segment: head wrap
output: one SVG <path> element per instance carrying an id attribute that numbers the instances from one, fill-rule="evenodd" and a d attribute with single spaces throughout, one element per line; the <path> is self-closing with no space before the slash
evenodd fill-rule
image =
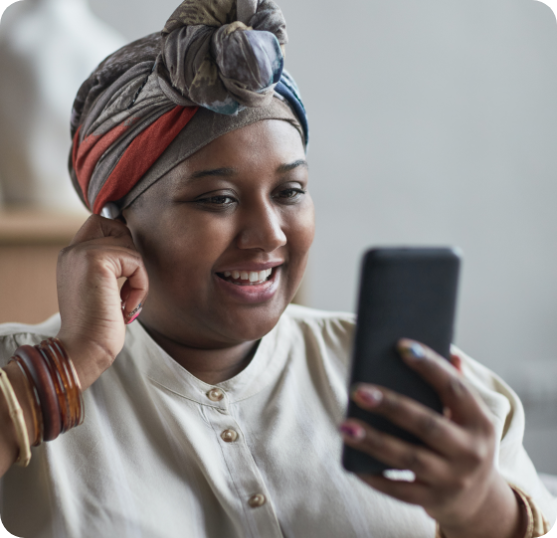
<path id="1" fill-rule="evenodd" d="M 108 204 L 113 202 L 120 211 L 176 165 L 222 134 L 264 119 L 278 119 L 290 122 L 299 131 L 306 146 L 308 138 L 307 118 L 296 84 L 283 68 L 284 48 L 287 41 L 285 21 L 279 7 L 271 0 L 185 0 L 172 15 L 161 34 L 153 34 L 124 47 L 107 58 L 80 88 L 73 107 L 71 125 L 73 142 L 69 166 L 73 184 L 84 203 L 96 214 Z"/>

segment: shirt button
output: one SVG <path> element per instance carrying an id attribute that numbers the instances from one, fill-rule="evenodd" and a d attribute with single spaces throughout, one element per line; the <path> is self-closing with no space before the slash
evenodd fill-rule
<path id="1" fill-rule="evenodd" d="M 237 440 L 238 435 L 236 431 L 227 429 L 228 430 L 224 430 L 221 434 L 221 438 L 226 442 L 231 443 Z"/>
<path id="2" fill-rule="evenodd" d="M 217 388 L 212 388 L 214 389 L 209 390 L 206 395 L 211 401 L 216 402 L 220 401 L 224 398 L 224 394 L 222 390 Z"/>
<path id="3" fill-rule="evenodd" d="M 249 499 L 248 503 L 251 508 L 255 508 L 263 506 L 266 502 L 266 498 L 263 494 L 259 493 L 254 495 Z"/>

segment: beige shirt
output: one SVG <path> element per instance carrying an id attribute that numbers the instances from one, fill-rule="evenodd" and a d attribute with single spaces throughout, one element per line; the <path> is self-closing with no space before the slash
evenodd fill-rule
<path id="1" fill-rule="evenodd" d="M 5 527 L 16 536 L 50 538 L 284 538 L 336 537 L 405 538 L 434 538 L 435 524 L 420 507 L 407 505 L 374 491 L 341 468 L 341 440 L 338 430 L 347 400 L 347 369 L 354 326 L 353 316 L 290 306 L 276 327 L 263 338 L 251 363 L 239 375 L 214 387 L 192 376 L 154 343 L 137 321 L 128 328 L 125 347 L 111 368 L 85 393 L 86 418 L 83 425 L 35 449 L 29 468 L 12 467 L 1 481 L 1 514 Z M 521 444 L 524 425 L 523 409 L 517 397 L 500 379 L 470 358 L 464 361 L 465 374 L 489 406 L 501 438 L 497 462 L 504 476 L 530 494 L 552 523 L 555 519 L 555 502 L 545 490 Z M 60 319 L 56 316 L 40 326 L 0 325 L 0 364 L 5 365 L 18 345 L 34 344 L 57 333 Z M 223 441 L 222 433 L 231 430 L 238 435 L 234 442 Z M 224 394 L 219 402 L 208 396 L 215 387 Z"/>

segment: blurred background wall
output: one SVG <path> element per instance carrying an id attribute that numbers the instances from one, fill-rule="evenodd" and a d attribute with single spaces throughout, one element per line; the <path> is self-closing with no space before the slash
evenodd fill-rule
<path id="1" fill-rule="evenodd" d="M 82 205 L 67 178 L 68 127 L 73 99 L 82 82 L 99 62 L 112 51 L 126 43 L 125 38 L 93 14 L 86 0 L 25 0 L 13 4 L 2 18 L 0 37 L 0 138 L 0 187 L 5 206 L 33 206 L 52 210 L 83 211 Z"/>
<path id="2" fill-rule="evenodd" d="M 310 306 L 338 310 L 355 310 L 359 258 L 368 245 L 459 245 L 465 254 L 456 344 L 504 377 L 523 398 L 527 413 L 526 446 L 540 470 L 557 473 L 557 183 L 557 23 L 549 7 L 533 0 L 432 0 L 278 0 L 287 18 L 290 37 L 286 64 L 301 87 L 310 116 L 311 139 L 309 156 L 312 180 L 311 190 L 317 206 L 318 231 L 306 283 L 306 301 Z M 92 12 L 127 40 L 160 30 L 180 0 L 88 0 Z M 0 31 L 6 33 L 6 16 Z"/>

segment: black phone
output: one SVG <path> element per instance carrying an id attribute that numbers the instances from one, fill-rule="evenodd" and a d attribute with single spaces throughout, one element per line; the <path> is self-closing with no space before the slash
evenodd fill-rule
<path id="1" fill-rule="evenodd" d="M 460 255 L 458 249 L 450 248 L 374 248 L 365 253 L 362 266 L 357 321 L 353 351 L 350 386 L 359 383 L 370 383 L 386 387 L 411 398 L 441 413 L 442 404 L 436 392 L 416 373 L 404 364 L 396 348 L 397 342 L 402 338 L 414 339 L 428 346 L 445 358 L 449 359 L 454 325 L 460 264 Z M 382 417 L 362 410 L 350 400 L 347 416 L 365 421 L 375 428 L 415 444 L 422 444 L 418 438 Z M 345 445 L 343 453 L 343 467 L 354 473 L 380 474 L 387 470 L 388 466 L 366 454 Z"/>

